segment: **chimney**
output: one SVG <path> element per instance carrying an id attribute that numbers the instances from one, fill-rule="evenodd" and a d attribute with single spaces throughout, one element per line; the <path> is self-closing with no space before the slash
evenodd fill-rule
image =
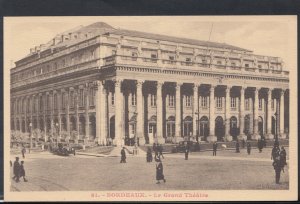
<path id="1" fill-rule="evenodd" d="M 30 54 L 36 53 L 35 52 L 35 48 L 30 48 Z"/>

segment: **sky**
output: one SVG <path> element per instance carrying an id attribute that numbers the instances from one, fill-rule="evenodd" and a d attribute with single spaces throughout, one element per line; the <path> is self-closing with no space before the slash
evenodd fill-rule
<path id="1" fill-rule="evenodd" d="M 284 62 L 284 69 L 288 70 L 296 68 L 296 23 L 296 16 L 211 16 L 207 17 L 203 16 L 158 16 L 146 17 L 148 16 L 128 17 L 124 16 L 120 17 L 103 17 L 100 16 L 96 17 L 4 17 L 4 58 L 5 62 L 4 67 L 9 68 L 15 65 L 12 63 L 18 60 L 29 54 L 29 49 L 35 46 L 46 43 L 52 39 L 57 34 L 81 25 L 85 26 L 97 22 L 105 22 L 114 27 L 173 36 L 203 40 L 209 40 L 210 30 L 211 32 L 210 41 L 225 43 L 251 50 L 256 54 L 277 57 L 281 57 Z"/>

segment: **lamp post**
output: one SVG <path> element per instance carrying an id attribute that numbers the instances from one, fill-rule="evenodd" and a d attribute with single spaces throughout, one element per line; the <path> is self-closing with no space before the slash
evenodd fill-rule
<path id="1" fill-rule="evenodd" d="M 30 121 L 29 125 L 30 129 L 30 143 L 29 154 L 32 148 L 32 124 Z"/>
<path id="2" fill-rule="evenodd" d="M 56 130 L 57 134 L 56 139 L 56 144 L 58 148 L 58 133 L 59 135 L 58 126 L 60 124 L 56 123 L 55 126 L 56 124 Z"/>
<path id="3" fill-rule="evenodd" d="M 277 111 L 274 113 L 275 117 L 275 142 L 278 143 L 278 138 L 277 127 L 278 129 L 277 120 L 278 115 Z"/>

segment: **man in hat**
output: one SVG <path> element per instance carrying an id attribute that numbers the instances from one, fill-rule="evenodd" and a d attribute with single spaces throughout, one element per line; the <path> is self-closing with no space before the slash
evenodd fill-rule
<path id="1" fill-rule="evenodd" d="M 155 159 L 157 163 L 156 164 L 156 177 L 157 183 L 155 184 L 160 184 L 160 180 L 163 180 L 165 184 L 166 180 L 164 177 L 163 170 L 163 165 L 161 161 L 160 156 L 157 156 L 156 159 Z"/>
<path id="2" fill-rule="evenodd" d="M 16 159 L 13 166 L 13 171 L 14 175 L 13 179 L 17 182 L 19 182 L 19 170 L 20 168 L 19 157 L 16 157 Z"/>
<path id="3" fill-rule="evenodd" d="M 23 176 L 24 182 L 25 182 L 29 181 L 25 178 L 25 176 L 24 161 L 21 161 L 21 163 L 19 171 L 19 177 L 22 178 Z"/>
<path id="4" fill-rule="evenodd" d="M 25 149 L 24 144 L 21 151 L 23 159 L 25 159 L 26 147 Z"/>
<path id="5" fill-rule="evenodd" d="M 239 141 L 237 139 L 236 144 L 236 153 L 240 153 L 239 145 Z"/>
<path id="6" fill-rule="evenodd" d="M 280 175 L 282 168 L 280 161 L 280 156 L 275 156 L 277 157 L 273 158 L 274 160 L 273 164 L 272 164 L 274 168 L 275 172 L 275 176 L 276 184 L 279 184 L 280 176 Z"/>
<path id="7" fill-rule="evenodd" d="M 213 156 L 216 156 L 217 148 L 217 142 L 214 142 L 213 145 Z"/>
<path id="8" fill-rule="evenodd" d="M 123 147 L 121 151 L 121 159 L 120 163 L 126 163 L 126 156 L 125 147 Z"/>
<path id="9" fill-rule="evenodd" d="M 274 146 L 272 150 L 271 157 L 271 161 L 273 159 L 274 161 L 276 157 L 280 155 L 280 151 L 279 146 L 275 143 L 274 142 Z"/>
<path id="10" fill-rule="evenodd" d="M 247 152 L 249 156 L 251 153 L 251 144 L 248 140 L 247 145 Z"/>
<path id="11" fill-rule="evenodd" d="M 188 160 L 189 149 L 188 144 L 185 148 L 185 160 Z"/>

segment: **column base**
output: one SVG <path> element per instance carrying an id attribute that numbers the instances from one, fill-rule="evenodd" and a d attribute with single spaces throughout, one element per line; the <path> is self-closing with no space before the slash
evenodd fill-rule
<path id="1" fill-rule="evenodd" d="M 141 145 L 145 145 L 146 143 L 146 141 L 144 137 L 140 137 L 138 141 L 138 144 Z"/>
<path id="2" fill-rule="evenodd" d="M 256 134 L 251 135 L 251 139 L 253 140 L 257 140 L 261 139 L 261 136 L 259 134 L 255 133 Z"/>
<path id="3" fill-rule="evenodd" d="M 247 140 L 247 136 L 245 134 L 241 134 L 237 136 L 238 140 L 245 140 L 246 141 Z"/>
<path id="4" fill-rule="evenodd" d="M 279 136 L 280 139 L 286 139 L 287 138 L 287 134 L 285 133 L 280 133 Z"/>
<path id="5" fill-rule="evenodd" d="M 265 135 L 265 139 L 272 140 L 274 139 L 274 135 L 271 133 L 269 133 Z"/>
<path id="6" fill-rule="evenodd" d="M 232 136 L 230 135 L 226 135 L 225 137 L 225 141 L 229 141 L 229 142 L 233 140 Z"/>
<path id="7" fill-rule="evenodd" d="M 180 136 L 175 136 L 174 139 L 175 139 L 175 143 L 178 143 L 185 140 Z"/>
<path id="8" fill-rule="evenodd" d="M 154 143 L 159 144 L 165 144 L 165 138 L 161 137 L 155 137 L 154 139 Z"/>
<path id="9" fill-rule="evenodd" d="M 211 135 L 207 137 L 207 141 L 209 142 L 213 142 L 217 141 L 217 137 L 213 135 Z"/>

